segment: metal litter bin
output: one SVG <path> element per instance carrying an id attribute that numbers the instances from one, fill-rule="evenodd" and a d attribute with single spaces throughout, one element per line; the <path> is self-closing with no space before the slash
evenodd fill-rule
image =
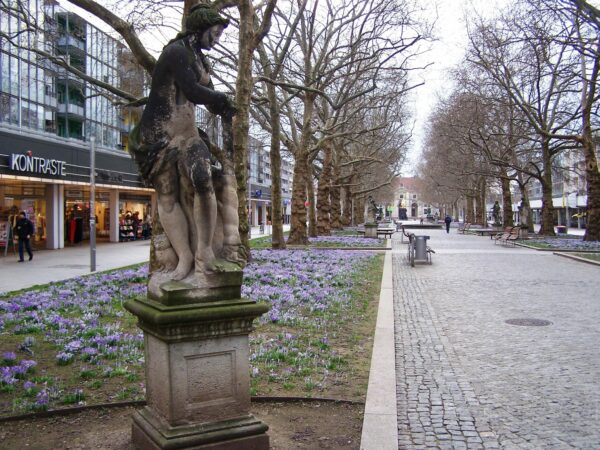
<path id="1" fill-rule="evenodd" d="M 415 236 L 415 260 L 427 261 L 427 241 L 431 236 L 427 236 L 421 235 L 423 236 Z"/>

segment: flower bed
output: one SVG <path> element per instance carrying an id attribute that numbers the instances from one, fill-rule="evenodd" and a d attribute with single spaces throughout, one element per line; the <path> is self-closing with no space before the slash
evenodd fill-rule
<path id="1" fill-rule="evenodd" d="M 134 318 L 121 307 L 127 299 L 146 295 L 147 267 L 142 266 L 82 277 L 5 297 L 0 302 L 0 332 L 2 336 L 0 347 L 0 415 L 49 409 L 75 403 L 94 403 L 143 398 L 143 340 Z M 336 253 L 313 251 L 254 251 L 252 262 L 245 271 L 243 295 L 272 305 L 271 310 L 261 318 L 258 331 L 251 338 L 253 392 L 273 392 L 264 386 L 288 379 L 274 390 L 289 389 L 291 380 L 302 379 L 301 391 L 305 392 L 325 386 L 329 376 L 346 372 L 350 360 L 329 341 L 338 339 L 338 329 L 361 318 L 366 309 L 364 294 L 355 292 L 364 282 L 367 287 L 379 287 L 363 276 L 382 259 L 369 252 Z"/>
<path id="2" fill-rule="evenodd" d="M 358 248 L 364 247 L 373 248 L 378 248 L 385 247 L 385 239 L 380 239 L 366 238 L 354 235 L 335 235 L 331 236 L 321 236 L 309 238 L 309 246 L 319 248 L 330 248 L 337 247 Z M 251 241 L 251 247 L 255 249 L 271 248 L 271 237 L 263 237 Z"/>
<path id="3" fill-rule="evenodd" d="M 375 238 L 368 238 L 352 236 L 320 236 L 318 237 L 309 239 L 312 246 L 319 247 L 385 247 L 385 239 Z"/>
<path id="4" fill-rule="evenodd" d="M 526 241 L 526 245 L 538 248 L 567 251 L 579 251 L 583 250 L 588 251 L 596 251 L 600 252 L 600 241 L 586 241 L 576 238 L 572 239 L 558 238 L 546 238 L 542 239 L 538 238 L 534 238 Z"/>
<path id="5" fill-rule="evenodd" d="M 253 251 L 254 262 L 245 271 L 245 282 L 241 293 L 245 296 L 270 303 L 272 309 L 260 319 L 257 333 L 251 335 L 252 394 L 257 395 L 312 395 L 315 390 L 337 398 L 361 398 L 356 393 L 362 379 L 366 389 L 371 340 L 375 318 L 373 297 L 379 293 L 382 258 L 371 253 L 349 251 L 342 253 L 315 250 Z M 366 367 L 360 366 L 366 361 Z"/>

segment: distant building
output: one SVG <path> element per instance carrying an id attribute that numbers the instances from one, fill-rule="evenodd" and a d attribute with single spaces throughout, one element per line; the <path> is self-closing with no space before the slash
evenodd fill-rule
<path id="1" fill-rule="evenodd" d="M 399 177 L 394 180 L 394 195 L 395 203 L 394 208 L 395 214 L 393 215 L 403 221 L 405 214 L 407 219 L 414 219 L 425 218 L 429 215 L 432 216 L 438 212 L 438 209 L 430 204 L 423 201 L 420 191 L 419 184 L 419 179 L 416 177 Z"/>
<path id="2" fill-rule="evenodd" d="M 585 171 L 585 162 L 581 150 L 577 149 L 565 152 L 555 159 L 555 164 L 557 168 L 553 169 L 552 203 L 555 209 L 555 224 L 578 228 L 585 228 L 586 224 L 587 196 L 587 183 Z M 542 189 L 538 180 L 532 180 L 528 186 L 528 192 L 534 223 L 541 224 Z M 519 222 L 518 202 L 512 205 L 516 221 Z M 596 157 L 600 162 L 600 142 L 596 142 Z"/>
<path id="3" fill-rule="evenodd" d="M 272 176 L 269 147 L 257 139 L 250 137 L 249 142 L 249 172 L 250 206 L 250 226 L 270 225 L 272 222 L 271 216 L 272 212 Z M 282 159 L 281 166 L 281 187 L 283 219 L 284 223 L 288 224 L 290 220 L 291 210 L 291 196 L 293 169 L 293 164 L 286 160 Z"/>

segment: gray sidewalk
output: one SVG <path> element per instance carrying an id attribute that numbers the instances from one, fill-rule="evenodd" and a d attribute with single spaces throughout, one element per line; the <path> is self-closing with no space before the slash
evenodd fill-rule
<path id="1" fill-rule="evenodd" d="M 8 255 L 0 257 L 0 293 L 29 287 L 39 284 L 44 284 L 54 281 L 59 281 L 90 273 L 90 245 L 84 244 L 57 250 L 44 250 L 34 251 L 34 258 L 30 261 L 26 261 L 21 263 L 17 262 L 18 257 L 13 255 L 9 249 Z M 149 239 L 131 242 L 115 243 L 98 243 L 96 250 L 96 271 L 103 271 L 138 263 L 149 261 L 150 243 Z"/>
<path id="2" fill-rule="evenodd" d="M 450 234 L 440 231 L 427 231 L 431 236 L 430 245 L 436 252 L 432 265 L 408 266 L 404 260 L 406 246 L 395 240 L 393 254 L 393 292 L 395 321 L 397 426 L 398 442 L 396 446 L 375 447 L 363 439 L 362 449 L 462 449 L 480 448 L 535 449 L 600 448 L 600 355 L 599 302 L 600 268 L 559 257 L 547 252 L 495 245 L 489 238 L 458 234 L 453 229 Z M 514 319 L 523 326 L 506 323 Z M 372 401 L 370 388 L 366 404 Z M 363 429 L 363 438 L 371 432 Z"/>

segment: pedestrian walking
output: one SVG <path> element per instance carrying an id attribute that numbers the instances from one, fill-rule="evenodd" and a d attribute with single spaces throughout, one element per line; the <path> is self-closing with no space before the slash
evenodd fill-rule
<path id="1" fill-rule="evenodd" d="M 19 263 L 24 261 L 24 246 L 27 251 L 30 261 L 32 260 L 33 256 L 30 243 L 30 239 L 33 234 L 34 230 L 32 222 L 26 217 L 26 214 L 23 210 L 19 215 L 19 217 L 14 228 L 14 233 L 18 238 Z"/>
<path id="2" fill-rule="evenodd" d="M 451 216 L 447 215 L 446 214 L 445 221 L 444 219 L 446 225 L 446 229 L 447 233 L 449 233 L 450 227 L 450 223 L 451 225 L 452 220 Z"/>

